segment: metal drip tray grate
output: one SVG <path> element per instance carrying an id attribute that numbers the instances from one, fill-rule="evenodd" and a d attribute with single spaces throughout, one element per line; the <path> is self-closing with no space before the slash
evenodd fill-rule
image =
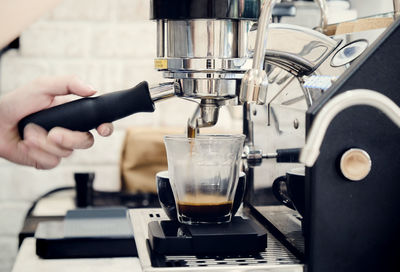
<path id="1" fill-rule="evenodd" d="M 168 220 L 162 209 L 137 209 L 131 211 L 131 215 L 136 243 L 140 260 L 144 271 L 201 271 L 205 270 L 228 271 L 251 271 L 248 269 L 263 269 L 263 271 L 269 271 L 269 269 L 276 271 L 303 271 L 303 266 L 297 258 L 289 251 L 269 232 L 266 250 L 257 254 L 242 255 L 206 256 L 165 256 L 152 253 L 148 241 L 148 235 L 147 226 L 150 221 L 159 220 Z"/>
<path id="2" fill-rule="evenodd" d="M 262 265 L 268 264 L 271 265 L 290 264 L 299 263 L 298 261 L 293 259 L 294 258 L 291 254 L 286 251 L 271 245 L 274 248 L 269 248 L 268 253 L 265 251 L 258 254 L 243 255 L 227 256 L 165 256 L 165 261 L 167 264 L 167 266 L 182 267 L 199 267 L 210 266 L 227 265 L 231 266 Z"/>

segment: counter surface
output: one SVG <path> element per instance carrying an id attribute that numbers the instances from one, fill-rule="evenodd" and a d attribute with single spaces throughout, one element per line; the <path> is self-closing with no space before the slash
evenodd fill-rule
<path id="1" fill-rule="evenodd" d="M 53 271 L 62 272 L 78 271 L 85 272 L 119 272 L 130 271 L 140 272 L 142 271 L 139 259 L 135 257 L 123 258 L 107 258 L 85 259 L 57 259 L 47 260 L 39 258 L 35 253 L 35 238 L 26 238 L 23 243 L 20 249 L 12 272 L 24 272 L 28 271 L 37 272 Z"/>

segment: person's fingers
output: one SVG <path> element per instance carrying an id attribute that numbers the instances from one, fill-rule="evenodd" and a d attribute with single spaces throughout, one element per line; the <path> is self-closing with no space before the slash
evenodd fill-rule
<path id="1" fill-rule="evenodd" d="M 46 130 L 34 124 L 28 124 L 24 130 L 24 139 L 29 147 L 36 147 L 50 154 L 54 155 L 58 157 L 67 157 L 71 155 L 73 151 L 72 149 L 68 149 L 61 146 L 57 144 L 52 141 L 48 140 L 48 134 Z"/>
<path id="2" fill-rule="evenodd" d="M 38 90 L 39 89 L 49 95 L 57 96 L 62 95 L 74 94 L 76 95 L 85 97 L 90 96 L 96 93 L 92 86 L 89 85 L 82 82 L 78 77 L 74 76 L 56 76 L 54 77 L 45 77 L 37 79 L 35 82 L 38 86 Z"/>
<path id="3" fill-rule="evenodd" d="M 85 97 L 95 94 L 97 92 L 89 85 L 85 84 L 76 77 L 74 76 L 59 76 L 57 77 L 42 77 L 24 86 L 13 92 L 6 94 L 0 101 L 1 106 L 0 113 L 6 120 L 12 123 L 20 120 L 24 117 L 30 114 L 51 107 L 58 102 L 54 101 L 56 96 L 72 94 Z"/>
<path id="4" fill-rule="evenodd" d="M 51 129 L 48 135 L 48 140 L 66 149 L 86 149 L 90 147 L 94 144 L 94 139 L 93 135 L 89 132 L 85 132 L 73 131 L 63 128 L 59 127 L 54 127 L 56 128 Z"/>
<path id="5" fill-rule="evenodd" d="M 103 124 L 102 124 L 96 129 L 99 135 L 106 137 L 111 135 L 114 129 L 113 124 L 111 123 L 105 123 Z"/>
<path id="6" fill-rule="evenodd" d="M 48 152 L 44 151 L 39 148 L 34 146 L 30 146 L 28 149 L 28 155 L 30 159 L 30 162 L 35 168 L 40 169 L 50 169 L 56 167 L 60 162 L 61 158 L 54 155 L 48 153 Z"/>

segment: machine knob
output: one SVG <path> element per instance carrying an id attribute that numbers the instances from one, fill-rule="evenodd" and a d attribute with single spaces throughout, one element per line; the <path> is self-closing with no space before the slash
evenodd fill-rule
<path id="1" fill-rule="evenodd" d="M 353 148 L 346 151 L 342 156 L 340 162 L 340 168 L 343 175 L 348 179 L 352 181 L 359 181 L 365 178 L 370 173 L 372 164 L 371 159 L 368 153 L 361 149 Z"/>

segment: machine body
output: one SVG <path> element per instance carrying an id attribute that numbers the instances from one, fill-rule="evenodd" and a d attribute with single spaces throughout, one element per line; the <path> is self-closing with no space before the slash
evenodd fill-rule
<path id="1" fill-rule="evenodd" d="M 306 169 L 306 209 L 305 220 L 306 258 L 309 271 L 398 271 L 398 262 L 400 251 L 398 247 L 400 223 L 397 215 L 400 172 L 398 166 L 400 162 L 399 149 L 400 128 L 378 109 L 368 106 L 355 106 L 345 110 L 337 115 L 330 124 L 323 141 L 318 159 L 314 165 Z M 320 102 L 311 107 L 307 114 L 307 125 L 309 131 L 317 115 L 328 101 L 337 95 L 350 90 L 360 88 L 373 90 L 386 96 L 400 106 L 400 74 L 396 68 L 399 63 L 400 21 L 397 21 L 372 45 L 359 61 L 352 66 L 328 91 Z M 351 181 L 343 175 L 340 166 L 340 159 L 345 152 L 353 148 L 358 148 L 369 154 L 371 161 L 371 170 L 365 178 L 359 181 Z"/>

